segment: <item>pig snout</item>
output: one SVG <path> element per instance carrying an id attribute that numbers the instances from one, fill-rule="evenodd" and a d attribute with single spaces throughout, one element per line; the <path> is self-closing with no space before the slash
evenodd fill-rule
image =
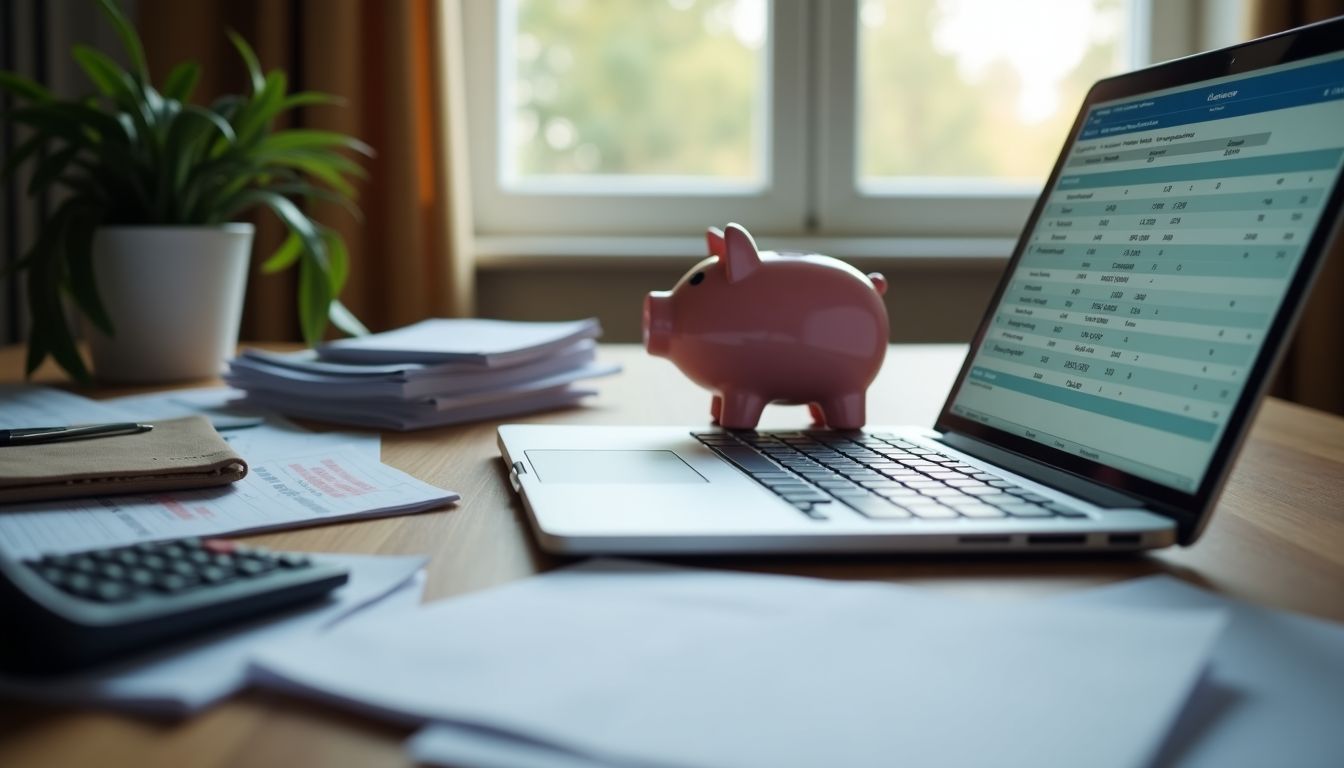
<path id="1" fill-rule="evenodd" d="M 645 298 L 643 314 L 644 344 L 648 353 L 655 356 L 665 356 L 669 353 L 672 328 L 671 293 L 666 291 L 655 291 L 649 293 Z"/>

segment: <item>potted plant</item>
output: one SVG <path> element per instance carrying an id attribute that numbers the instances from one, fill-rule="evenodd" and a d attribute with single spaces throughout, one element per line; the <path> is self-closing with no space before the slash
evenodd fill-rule
<path id="1" fill-rule="evenodd" d="M 263 72 L 252 48 L 234 32 L 228 34 L 251 76 L 247 93 L 223 96 L 206 107 L 191 101 L 200 66 L 188 60 L 172 70 L 159 91 L 151 84 L 140 38 L 113 0 L 96 0 L 122 40 L 130 65 L 129 72 L 100 51 L 75 45 L 72 56 L 95 88 L 91 96 L 61 100 L 41 85 L 10 72 L 0 72 L 0 86 L 15 98 L 2 119 L 30 128 L 30 134 L 5 161 L 0 177 L 31 167 L 28 195 L 59 194 L 52 213 L 42 224 L 35 244 L 10 271 L 25 274 L 29 310 L 28 374 L 49 355 L 76 380 L 90 380 L 64 309 L 66 299 L 83 319 L 99 378 L 113 380 L 171 380 L 215 375 L 236 344 L 253 229 L 238 219 L 258 207 L 274 213 L 288 229 L 287 240 L 262 266 L 268 273 L 299 265 L 298 312 L 303 338 L 311 346 L 323 338 L 328 320 L 349 334 L 367 332 L 337 299 L 348 274 L 348 254 L 340 234 L 308 217 L 295 201 L 324 198 L 354 209 L 351 177 L 364 177 L 363 169 L 342 151 L 373 155 L 365 143 L 335 132 L 275 128 L 276 118 L 295 108 L 338 102 L 333 96 L 311 92 L 289 93 L 284 71 Z"/>

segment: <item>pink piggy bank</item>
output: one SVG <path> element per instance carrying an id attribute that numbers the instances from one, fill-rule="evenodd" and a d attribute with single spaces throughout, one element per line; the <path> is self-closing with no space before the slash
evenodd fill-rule
<path id="1" fill-rule="evenodd" d="M 857 429 L 865 423 L 865 392 L 882 366 L 888 339 L 888 316 L 882 299 L 887 281 L 878 273 L 866 275 L 835 258 L 819 255 L 788 255 L 759 251 L 747 229 L 730 223 L 724 232 L 710 227 L 707 237 L 711 256 L 694 266 L 670 292 L 650 292 L 644 303 L 643 330 L 647 352 L 670 359 L 692 380 L 713 392 L 711 412 L 715 422 L 728 429 L 754 429 L 767 403 L 809 404 L 815 423 L 838 429 Z"/>

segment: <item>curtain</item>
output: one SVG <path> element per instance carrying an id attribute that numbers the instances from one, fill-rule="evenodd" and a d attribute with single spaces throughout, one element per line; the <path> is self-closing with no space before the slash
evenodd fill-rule
<path id="1" fill-rule="evenodd" d="M 1273 394 L 1313 407 L 1344 414 L 1344 235 L 1340 235 L 1333 245 L 1302 315 L 1297 333 L 1285 357 Z M 1259 36 L 1344 14 L 1344 0 L 1256 0 L 1252 16 L 1253 34 Z"/>
<path id="2" fill-rule="evenodd" d="M 462 86 L 460 0 L 154 0 L 139 0 L 138 17 L 154 79 L 158 83 L 177 62 L 195 58 L 203 67 L 195 99 L 206 103 L 218 94 L 241 91 L 246 83 L 242 66 L 225 32 L 234 29 L 253 45 L 265 69 L 280 67 L 288 73 L 291 91 L 318 90 L 341 96 L 346 105 L 310 107 L 298 112 L 298 126 L 345 132 L 371 144 L 378 156 L 364 162 L 371 178 L 358 186 L 362 222 L 330 202 L 310 204 L 310 214 L 343 233 L 350 250 L 350 277 L 340 299 L 374 332 L 435 316 L 465 316 L 473 311 L 474 275 L 469 252 Z M 295 274 L 263 275 L 255 268 L 283 241 L 283 228 L 268 214 L 257 214 L 258 231 L 241 336 L 249 340 L 298 340 Z"/>

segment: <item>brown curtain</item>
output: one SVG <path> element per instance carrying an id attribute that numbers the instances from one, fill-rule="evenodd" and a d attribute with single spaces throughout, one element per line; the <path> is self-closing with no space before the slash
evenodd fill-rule
<path id="1" fill-rule="evenodd" d="M 378 155 L 365 163 L 371 177 L 359 187 L 362 222 L 333 204 L 311 204 L 310 214 L 343 234 L 350 249 L 351 271 L 341 299 L 371 330 L 383 330 L 434 316 L 463 316 L 473 312 L 473 275 L 466 235 L 470 220 L 466 195 L 462 104 L 460 0 L 139 0 L 139 22 L 156 83 L 177 63 L 190 58 L 201 62 L 203 73 L 194 100 L 207 102 L 219 94 L 242 91 L 246 82 L 243 68 L 225 33 L 235 29 L 254 46 L 265 69 L 279 67 L 288 73 L 291 91 L 318 90 L 341 96 L 347 105 L 305 108 L 294 121 L 303 127 L 342 131 L 370 143 Z M 298 340 L 294 273 L 263 275 L 253 268 L 241 335 L 246 340 Z M 283 239 L 283 228 L 267 214 L 259 214 L 253 267 L 270 255 Z"/>
<path id="2" fill-rule="evenodd" d="M 1285 359 L 1273 394 L 1316 408 L 1344 413 L 1344 234 L 1336 238 L 1301 318 L 1299 329 Z M 1344 14 L 1344 0 L 1256 0 L 1252 15 L 1252 32 L 1257 36 L 1269 34 L 1305 24 Z"/>

